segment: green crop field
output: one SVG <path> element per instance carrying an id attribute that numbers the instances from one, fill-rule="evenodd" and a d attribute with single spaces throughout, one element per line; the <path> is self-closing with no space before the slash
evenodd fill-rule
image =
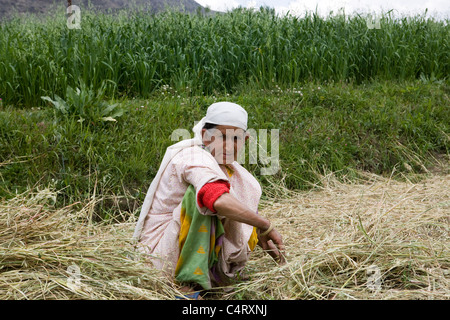
<path id="1" fill-rule="evenodd" d="M 122 96 L 147 98 L 161 85 L 169 85 L 178 90 L 188 87 L 198 94 L 211 94 L 215 92 L 230 92 L 250 82 L 264 88 L 277 84 L 290 85 L 307 81 L 352 81 L 359 83 L 375 79 L 394 80 L 407 80 L 421 77 L 441 79 L 447 77 L 450 71 L 450 29 L 447 21 L 438 21 L 420 16 L 399 19 L 387 14 L 381 18 L 380 29 L 368 29 L 365 16 L 333 16 L 322 18 L 312 13 L 305 13 L 304 17 L 278 16 L 270 8 L 255 12 L 248 10 L 237 10 L 212 17 L 171 12 L 163 13 L 153 16 L 139 12 L 131 13 L 126 11 L 113 15 L 83 11 L 81 29 L 67 29 L 65 13 L 62 8 L 45 19 L 32 17 L 0 23 L 0 95 L 5 103 L 31 107 L 44 104 L 40 97 L 56 94 L 64 95 L 67 86 L 77 86 L 81 80 L 97 89 L 106 81 L 106 93 L 112 97 Z"/>

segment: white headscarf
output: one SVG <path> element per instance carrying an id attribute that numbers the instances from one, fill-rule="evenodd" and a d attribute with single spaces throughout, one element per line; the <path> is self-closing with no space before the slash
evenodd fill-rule
<path id="1" fill-rule="evenodd" d="M 161 163 L 160 167 L 147 192 L 134 233 L 133 239 L 138 241 L 140 238 L 145 219 L 152 205 L 154 196 L 162 175 L 167 166 L 173 157 L 179 152 L 186 148 L 197 145 L 202 146 L 202 138 L 201 131 L 205 124 L 209 123 L 217 125 L 228 125 L 237 127 L 247 131 L 248 114 L 242 107 L 237 104 L 229 102 L 218 102 L 209 106 L 205 117 L 200 120 L 193 128 L 194 138 L 183 140 L 175 144 L 168 147 Z"/>

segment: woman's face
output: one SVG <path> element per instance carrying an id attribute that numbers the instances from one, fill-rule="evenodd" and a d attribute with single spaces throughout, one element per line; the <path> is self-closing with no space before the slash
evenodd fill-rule
<path id="1" fill-rule="evenodd" d="M 238 153 L 244 144 L 248 137 L 243 129 L 237 127 L 225 125 L 217 125 L 216 127 L 208 130 L 204 129 L 202 131 L 202 138 L 205 145 L 210 150 L 211 154 L 219 164 L 229 164 L 237 160 Z"/>

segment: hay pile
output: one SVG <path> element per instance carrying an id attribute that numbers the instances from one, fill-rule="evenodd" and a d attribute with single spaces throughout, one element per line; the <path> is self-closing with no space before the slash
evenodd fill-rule
<path id="1" fill-rule="evenodd" d="M 339 183 L 332 175 L 324 176 L 321 185 L 308 192 L 295 193 L 284 190 L 285 200 L 264 202 L 260 213 L 273 221 L 285 240 L 288 264 L 279 267 L 258 248 L 245 269 L 251 280 L 236 283 L 231 292 L 220 290 L 205 298 L 237 299 L 450 299 L 450 274 L 449 225 L 450 213 L 450 175 L 433 176 L 419 182 L 400 182 L 371 175 L 359 183 Z M 72 206 L 59 209 L 53 208 L 55 193 L 46 189 L 38 192 L 25 194 L 0 204 L 0 299 L 173 299 L 178 292 L 176 287 L 166 282 L 161 274 L 147 266 L 132 249 L 131 237 L 137 219 L 129 213 L 127 222 L 95 224 L 90 220 L 95 204 L 93 200 L 81 210 L 73 210 Z"/>
<path id="2" fill-rule="evenodd" d="M 56 193 L 46 189 L 33 194 L 29 193 L 17 197 L 5 203 L 0 204 L 0 299 L 173 299 L 176 289 L 169 286 L 158 272 L 147 267 L 132 249 L 131 237 L 135 222 L 133 217 L 125 223 L 109 224 L 93 224 L 90 218 L 96 201 L 91 201 L 81 210 L 72 210 L 71 206 L 60 209 L 52 208 Z"/>
<path id="3" fill-rule="evenodd" d="M 252 276 L 252 280 L 242 284 L 228 297 L 293 299 L 450 299 L 450 239 L 449 235 L 450 213 L 450 175 L 433 176 L 419 182 L 401 182 L 364 173 L 364 180 L 359 183 L 339 183 L 331 174 L 322 178 L 321 188 L 317 186 L 313 191 L 295 194 L 291 193 L 290 198 L 276 202 L 268 202 L 260 213 L 274 221 L 284 238 L 288 263 L 279 268 L 266 256 L 259 254 L 248 264 L 248 271 Z"/>

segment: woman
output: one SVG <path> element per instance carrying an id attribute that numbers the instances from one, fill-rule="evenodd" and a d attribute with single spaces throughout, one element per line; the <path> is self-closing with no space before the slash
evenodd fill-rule
<path id="1" fill-rule="evenodd" d="M 160 168 L 147 193 L 136 228 L 134 237 L 139 243 L 139 248 L 150 255 L 150 260 L 156 268 L 163 270 L 176 281 L 191 286 L 200 285 L 205 289 L 223 285 L 235 278 L 244 267 L 252 251 L 257 243 L 280 263 L 284 263 L 284 246 L 280 235 L 273 227 L 270 221 L 257 213 L 261 190 L 259 183 L 246 169 L 236 162 L 239 151 L 247 138 L 247 112 L 239 105 L 227 102 L 213 103 L 208 109 L 206 115 L 193 129 L 195 135 L 193 139 L 184 140 L 173 145 L 167 149 Z"/>

